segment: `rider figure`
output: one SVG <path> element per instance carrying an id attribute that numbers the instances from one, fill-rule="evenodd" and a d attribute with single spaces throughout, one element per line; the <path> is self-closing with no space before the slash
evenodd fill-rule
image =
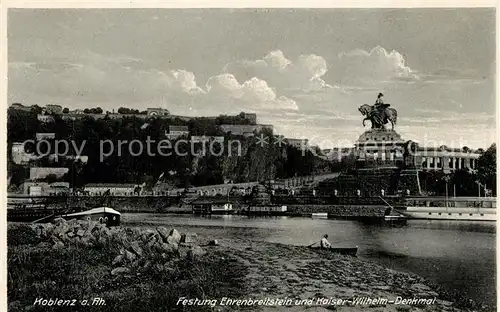
<path id="1" fill-rule="evenodd" d="M 381 93 L 379 93 L 375 102 L 374 107 L 376 114 L 380 121 L 382 125 L 383 126 L 386 122 L 385 109 L 391 105 L 389 104 L 384 104 L 383 97 L 384 95 Z"/>
<path id="2" fill-rule="evenodd" d="M 377 106 L 381 104 L 384 104 L 383 97 L 384 95 L 381 93 L 379 93 L 377 97 L 377 101 L 376 99 L 375 104 Z"/>

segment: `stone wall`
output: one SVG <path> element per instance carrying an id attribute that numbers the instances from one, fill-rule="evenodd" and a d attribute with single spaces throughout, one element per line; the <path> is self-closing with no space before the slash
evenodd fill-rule
<path id="1" fill-rule="evenodd" d="M 357 196 L 358 189 L 361 197 L 377 197 L 382 195 L 382 190 L 384 190 L 384 195 L 393 195 L 398 193 L 398 190 L 404 192 L 408 189 L 411 195 L 421 195 L 421 190 L 416 169 L 403 169 L 403 170 L 391 168 L 373 168 L 371 169 L 361 169 L 354 171 L 343 173 L 336 179 L 329 180 L 319 183 L 318 188 L 319 194 L 326 195 L 333 194 L 337 190 L 337 196 Z"/>
<path id="2" fill-rule="evenodd" d="M 177 206 L 181 203 L 178 197 L 159 196 L 114 196 L 104 199 L 100 197 L 84 196 L 72 199 L 77 201 L 79 206 L 83 206 L 89 209 L 98 206 L 108 206 L 113 208 L 120 212 L 168 212 L 168 208 L 172 206 Z M 72 204 L 70 201 L 70 207 Z"/>
<path id="3" fill-rule="evenodd" d="M 284 205 L 367 205 L 365 206 L 374 205 L 385 205 L 384 201 L 377 197 L 359 197 L 355 196 L 349 197 L 322 196 L 273 196 L 271 200 L 273 204 Z"/>
<path id="4" fill-rule="evenodd" d="M 420 183 L 417 170 L 402 170 L 399 177 L 398 182 L 398 189 L 404 191 L 402 192 L 406 192 L 406 190 L 409 190 L 411 195 L 421 195 L 421 190 Z"/>
<path id="5" fill-rule="evenodd" d="M 345 205 L 289 205 L 287 211 L 293 214 L 301 214 L 324 213 L 328 213 L 328 217 L 375 217 L 380 218 L 387 214 L 388 209 L 391 210 L 387 206 L 369 205 L 371 206 L 357 205 L 359 206 Z"/>

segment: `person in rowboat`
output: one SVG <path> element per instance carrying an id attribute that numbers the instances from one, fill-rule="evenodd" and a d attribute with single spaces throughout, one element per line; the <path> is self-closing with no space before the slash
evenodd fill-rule
<path id="1" fill-rule="evenodd" d="M 331 247 L 331 245 L 328 240 L 327 241 L 328 236 L 326 233 L 321 240 L 320 245 L 322 249 L 332 248 Z"/>

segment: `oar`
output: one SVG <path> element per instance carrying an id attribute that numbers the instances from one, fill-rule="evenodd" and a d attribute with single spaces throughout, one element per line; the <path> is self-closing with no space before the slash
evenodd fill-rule
<path id="1" fill-rule="evenodd" d="M 54 212 L 53 214 L 46 216 L 31 222 L 31 223 L 35 224 L 33 223 L 37 223 L 50 218 L 55 216 L 56 215 Z"/>
<path id="2" fill-rule="evenodd" d="M 314 244 L 319 243 L 321 242 L 315 242 L 306 247 L 312 247 Z"/>

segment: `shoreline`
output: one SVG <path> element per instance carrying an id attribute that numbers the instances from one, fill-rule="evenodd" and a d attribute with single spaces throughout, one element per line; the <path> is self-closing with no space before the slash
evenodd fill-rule
<path id="1" fill-rule="evenodd" d="M 245 309 L 267 311 L 301 311 L 313 307 L 318 311 L 354 311 L 368 309 L 375 311 L 467 311 L 473 309 L 483 311 L 491 311 L 462 300 L 453 300 L 428 281 L 414 274 L 392 270 L 369 260 L 340 255 L 322 250 L 313 250 L 303 247 L 238 238 L 228 238 L 212 237 L 198 234 L 195 243 L 205 250 L 198 260 L 201 266 L 190 262 L 186 273 L 191 281 L 202 278 L 196 287 L 205 289 L 198 298 L 195 291 L 180 292 L 178 297 L 168 296 L 172 304 L 183 296 L 187 299 L 202 299 L 217 300 L 217 311 L 234 311 L 234 305 L 220 305 L 222 298 L 259 300 L 280 299 L 292 299 L 292 305 L 281 305 L 276 302 L 272 305 L 239 307 Z M 33 239 L 32 243 L 15 246 L 9 245 L 9 261 L 19 252 L 36 253 L 65 253 L 73 248 L 71 244 L 56 250 Z M 121 227 L 110 230 L 111 235 L 124 236 L 116 233 L 133 233 L 142 237 L 156 232 L 159 227 L 146 224 L 139 226 L 127 224 Z M 100 269 L 95 278 L 100 280 L 109 278 L 111 263 L 79 264 L 86 268 L 97 265 Z M 379 301 L 383 299 L 399 301 L 413 298 L 431 300 L 432 304 L 415 305 L 393 304 Z M 120 298 L 130 292 L 127 286 L 122 285 L 124 281 L 117 278 L 116 283 L 121 286 L 112 290 L 113 296 Z M 116 256 L 117 246 L 111 246 L 109 252 L 99 255 L 108 261 Z M 60 288 L 52 288 L 53 297 L 64 298 L 64 293 L 59 294 Z M 94 252 L 94 248 L 86 246 L 79 249 L 79 253 Z M 354 305 L 350 303 L 338 304 L 339 300 L 357 300 L 358 304 Z M 212 239 L 218 240 L 218 246 L 204 247 Z M 139 279 L 157 278 L 144 273 Z M 191 305 L 183 308 L 199 310 L 200 306 Z M 112 294 L 98 290 L 105 299 Z M 12 237 L 12 230 L 16 225 L 9 224 L 9 236 Z M 21 281 L 9 280 L 9 287 Z M 179 286 L 169 280 L 170 286 L 174 289 Z M 207 268 L 217 271 L 217 274 L 206 272 Z M 29 269 L 36 271 L 44 269 L 34 266 Z M 12 269 L 19 270 L 27 269 L 9 267 L 9 274 Z M 162 297 L 161 293 L 156 295 L 158 300 Z M 209 302 L 202 308 L 210 308 Z M 22 305 L 18 297 L 17 306 Z M 8 294 L 11 302 L 12 292 Z M 155 286 L 148 284 L 148 289 Z M 179 245 L 179 251 L 184 248 Z"/>
<path id="2" fill-rule="evenodd" d="M 218 239 L 225 252 L 231 255 L 250 269 L 246 282 L 249 288 L 254 290 L 248 297 L 257 299 L 274 298 L 292 298 L 303 301 L 312 300 L 312 306 L 328 310 L 335 305 L 335 311 L 355 311 L 367 308 L 378 308 L 383 307 L 383 311 L 468 311 L 472 306 L 461 305 L 448 295 L 431 282 L 415 274 L 390 269 L 367 259 L 341 255 L 321 250 L 313 250 L 300 246 L 294 246 L 278 243 L 262 242 L 240 239 Z M 401 299 L 430 299 L 433 303 L 429 305 L 380 304 L 381 300 L 397 301 L 401 304 Z M 322 298 L 329 299 L 329 303 L 341 300 L 353 301 L 357 300 L 366 302 L 358 305 L 346 304 L 313 304 Z M 303 305 L 287 306 L 287 311 L 301 311 L 305 309 Z M 276 311 L 277 307 L 266 307 L 265 311 Z"/>
<path id="3" fill-rule="evenodd" d="M 458 292 L 447 289 L 439 284 L 408 270 L 401 268 L 389 268 L 388 265 L 365 256 L 361 255 L 356 258 L 352 258 L 360 267 L 365 263 L 383 268 L 392 271 L 417 277 L 422 280 L 447 301 L 457 303 L 461 307 L 465 309 L 473 309 L 477 311 L 496 311 L 496 305 L 487 305 L 463 296 Z M 268 242 L 256 240 L 233 238 L 220 238 L 220 233 L 213 237 L 222 242 L 226 241 L 229 246 L 237 246 L 242 243 L 258 246 L 278 246 L 278 249 L 293 250 L 298 251 L 304 258 L 311 254 L 305 246 L 291 245 L 274 242 Z M 195 232 L 203 232 L 203 229 L 214 230 L 223 230 L 226 226 L 216 225 L 211 225 L 187 224 L 183 225 L 175 223 L 166 225 L 171 227 L 175 227 L 183 230 Z M 159 225 L 165 225 L 165 221 L 157 222 L 151 220 L 138 222 L 130 220 L 123 223 L 126 226 L 145 228 L 153 228 Z M 244 227 L 248 230 L 263 230 L 262 227 L 251 227 Z M 273 252 L 273 254 L 282 254 L 279 252 Z"/>

